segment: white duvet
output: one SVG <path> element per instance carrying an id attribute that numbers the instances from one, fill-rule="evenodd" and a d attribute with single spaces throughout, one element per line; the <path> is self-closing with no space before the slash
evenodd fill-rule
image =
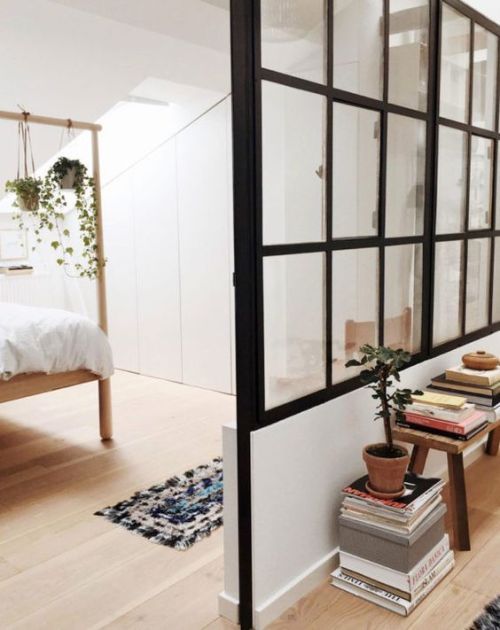
<path id="1" fill-rule="evenodd" d="M 0 379 L 7 380 L 18 374 L 37 372 L 52 373 L 86 369 L 103 378 L 109 377 L 113 372 L 112 354 L 108 338 L 98 326 L 86 317 L 62 310 L 49 308 L 38 308 L 0 302 Z"/>

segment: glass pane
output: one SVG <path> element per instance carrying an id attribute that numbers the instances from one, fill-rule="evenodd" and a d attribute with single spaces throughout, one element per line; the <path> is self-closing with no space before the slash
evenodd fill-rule
<path id="1" fill-rule="evenodd" d="M 319 253 L 270 257 L 264 258 L 264 289 L 265 405 L 267 409 L 271 408 L 324 388 L 326 383 L 325 354 L 324 253 Z"/>
<path id="2" fill-rule="evenodd" d="M 382 99 L 383 89 L 383 0 L 335 0 L 334 5 L 334 87 L 378 99 Z"/>
<path id="3" fill-rule="evenodd" d="M 378 231 L 378 199 L 380 148 L 380 114 L 373 111 L 335 103 L 333 112 L 333 237 L 350 237 L 376 235 Z"/>
<path id="4" fill-rule="evenodd" d="M 388 123 L 387 170 L 386 217 L 386 236 L 401 236 L 422 234 L 423 230 L 424 207 L 425 201 L 425 168 L 426 126 L 424 121 L 397 115 L 389 114 Z"/>
<path id="5" fill-rule="evenodd" d="M 472 332 L 488 325 L 489 293 L 490 247 L 490 238 L 468 240 L 467 263 L 467 282 L 466 305 L 466 333 Z"/>
<path id="6" fill-rule="evenodd" d="M 491 220 L 492 198 L 492 187 L 493 141 L 488 139 L 476 136 L 472 136 L 471 141 L 471 162 L 470 185 L 469 218 L 469 229 L 480 229 L 489 227 Z"/>
<path id="7" fill-rule="evenodd" d="M 467 134 L 461 131 L 440 125 L 439 134 L 438 194 L 437 203 L 436 234 L 462 232 L 464 228 L 466 205 L 467 171 Z"/>
<path id="8" fill-rule="evenodd" d="M 264 244 L 316 241 L 324 239 L 324 183 L 326 178 L 324 154 L 324 126 L 325 98 L 319 95 L 263 81 L 262 88 L 263 229 Z"/>
<path id="9" fill-rule="evenodd" d="M 468 119 L 468 113 L 470 50 L 470 20 L 443 2 L 442 23 L 441 66 L 440 116 L 466 123 Z"/>
<path id="10" fill-rule="evenodd" d="M 402 348 L 414 353 L 419 353 L 421 346 L 422 302 L 422 260 L 423 248 L 421 244 L 394 246 L 385 248 L 385 285 L 384 308 L 384 345 L 395 349 Z"/>
<path id="11" fill-rule="evenodd" d="M 326 48 L 325 38 L 326 10 L 326 0 L 261 0 L 261 15 L 262 67 L 320 83 L 324 83 L 326 74 L 325 54 Z"/>
<path id="12" fill-rule="evenodd" d="M 493 129 L 495 121 L 496 101 L 497 55 L 498 41 L 496 36 L 479 25 L 475 24 L 474 29 L 474 55 L 473 78 L 473 125 Z"/>
<path id="13" fill-rule="evenodd" d="M 449 340 L 458 338 L 461 334 L 462 317 L 461 300 L 463 293 L 463 241 L 458 241 L 436 242 L 435 258 L 434 283 L 433 343 L 434 347 Z"/>
<path id="14" fill-rule="evenodd" d="M 495 258 L 494 262 L 493 305 L 492 319 L 493 323 L 500 322 L 500 237 L 495 237 Z"/>
<path id="15" fill-rule="evenodd" d="M 377 248 L 335 251 L 332 256 L 332 381 L 336 383 L 349 379 L 359 373 L 359 368 L 345 368 L 346 361 L 357 356 L 357 349 L 365 343 L 378 344 L 379 257 Z"/>
<path id="16" fill-rule="evenodd" d="M 389 68 L 389 101 L 396 104 L 423 111 L 427 110 L 428 52 L 428 34 L 429 12 L 428 0 L 390 0 Z"/>

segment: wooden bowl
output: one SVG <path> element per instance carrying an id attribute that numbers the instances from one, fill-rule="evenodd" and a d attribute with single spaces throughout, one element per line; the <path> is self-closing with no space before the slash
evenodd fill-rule
<path id="1" fill-rule="evenodd" d="M 480 349 L 479 351 L 468 353 L 462 356 L 463 363 L 468 369 L 483 370 L 488 370 L 495 369 L 499 364 L 499 359 L 494 355 Z"/>

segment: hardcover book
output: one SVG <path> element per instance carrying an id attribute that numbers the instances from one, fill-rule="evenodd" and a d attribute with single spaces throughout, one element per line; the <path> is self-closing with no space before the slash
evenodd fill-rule
<path id="1" fill-rule="evenodd" d="M 449 390 L 456 390 L 458 394 L 463 392 L 489 396 L 500 394 L 500 382 L 492 386 L 488 385 L 473 385 L 468 383 L 452 380 L 446 377 L 446 373 L 443 373 L 431 379 L 431 384 L 433 385 L 445 387 Z"/>
<path id="2" fill-rule="evenodd" d="M 360 574 L 382 583 L 390 587 L 409 594 L 416 591 L 421 585 L 428 574 L 442 559 L 450 550 L 449 538 L 446 533 L 439 542 L 407 573 L 394 570 L 384 565 L 373 562 L 341 550 L 339 555 L 341 568 Z"/>
<path id="3" fill-rule="evenodd" d="M 500 382 L 500 368 L 496 368 L 492 370 L 472 370 L 462 365 L 446 370 L 446 378 L 454 381 L 490 386 Z"/>
<path id="4" fill-rule="evenodd" d="M 407 421 L 397 421 L 396 425 L 403 428 L 416 429 L 424 432 L 442 436 L 463 441 L 467 441 L 474 437 L 482 431 L 488 426 L 489 422 L 487 419 L 485 421 L 465 435 L 463 435 L 429 427 L 425 427 L 411 423 Z"/>
<path id="5" fill-rule="evenodd" d="M 451 422 L 431 417 L 427 417 L 417 414 L 405 412 L 405 417 L 408 423 L 410 424 L 437 429 L 460 435 L 467 435 L 487 420 L 485 412 L 473 410 L 473 412 L 467 419 L 460 422 Z"/>
<path id="6" fill-rule="evenodd" d="M 437 565 L 428 582 L 413 601 L 408 601 L 382 588 L 367 583 L 359 579 L 344 574 L 340 568 L 335 571 L 332 575 L 332 584 L 344 590 L 383 607 L 404 616 L 408 616 L 415 608 L 451 571 L 454 565 L 453 555 L 451 553 L 451 558 L 447 556 Z"/>

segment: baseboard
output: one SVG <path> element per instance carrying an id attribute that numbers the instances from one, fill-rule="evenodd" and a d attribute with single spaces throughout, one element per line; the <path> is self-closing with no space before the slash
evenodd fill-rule
<path id="1" fill-rule="evenodd" d="M 300 599 L 305 596 L 322 583 L 338 565 L 338 555 L 339 551 L 337 547 L 308 569 L 286 585 L 265 602 L 254 610 L 254 630 L 263 630 Z M 219 596 L 219 613 L 234 623 L 238 623 L 239 617 L 239 602 L 223 591 Z M 484 443 L 479 443 L 464 454 L 464 463 L 466 467 L 472 464 L 484 454 Z M 448 481 L 447 465 L 444 465 L 437 475 Z"/>
<path id="2" fill-rule="evenodd" d="M 235 624 L 239 624 L 239 601 L 224 591 L 218 594 L 218 607 L 219 615 L 227 619 Z"/>
<path id="3" fill-rule="evenodd" d="M 262 630 L 277 618 L 290 607 L 294 605 L 297 601 L 309 593 L 326 579 L 338 564 L 338 548 L 336 548 L 321 559 L 292 581 L 287 584 L 264 603 L 257 607 L 254 612 L 254 626 L 255 630 Z"/>

